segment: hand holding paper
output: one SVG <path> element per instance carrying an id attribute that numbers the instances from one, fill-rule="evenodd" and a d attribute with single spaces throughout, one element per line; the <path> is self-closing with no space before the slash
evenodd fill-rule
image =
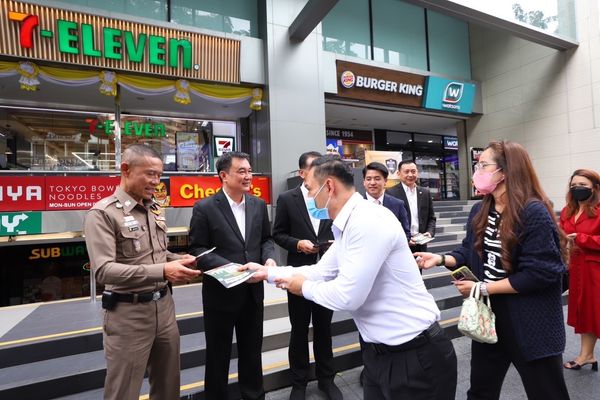
<path id="1" fill-rule="evenodd" d="M 276 286 L 293 294 L 300 296 L 302 296 L 302 288 L 303 284 L 306 279 L 303 275 L 299 274 L 295 274 L 289 277 L 280 277 L 275 279 Z"/>
<path id="2" fill-rule="evenodd" d="M 241 272 L 246 271 L 253 272 L 253 274 L 248 280 L 249 283 L 256 283 L 265 280 L 267 280 L 268 276 L 268 266 L 264 266 L 257 263 L 251 262 L 237 268 Z"/>
<path id="3" fill-rule="evenodd" d="M 240 272 L 241 265 L 234 263 L 230 263 L 207 271 L 204 273 L 216 279 L 224 286 L 228 288 L 238 285 L 249 280 L 255 273 L 254 271 L 246 270 Z"/>

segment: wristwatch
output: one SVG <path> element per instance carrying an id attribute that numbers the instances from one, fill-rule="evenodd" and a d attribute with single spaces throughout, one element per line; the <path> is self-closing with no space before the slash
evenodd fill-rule
<path id="1" fill-rule="evenodd" d="M 487 289 L 486 283 L 481 283 L 480 285 L 480 289 L 481 295 L 485 296 L 489 296 Z"/>
<path id="2" fill-rule="evenodd" d="M 443 253 L 441 256 L 441 261 L 436 265 L 439 266 L 445 266 L 445 256 Z"/>

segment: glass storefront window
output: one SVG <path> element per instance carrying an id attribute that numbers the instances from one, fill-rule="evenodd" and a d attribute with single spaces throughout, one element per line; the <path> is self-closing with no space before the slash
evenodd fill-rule
<path id="1" fill-rule="evenodd" d="M 67 112 L 49 110 L 0 108 L 0 169 L 16 169 L 42 171 L 114 171 L 116 167 L 115 162 L 115 115 L 110 113 Z M 186 171 L 209 172 L 213 171 L 213 133 L 220 136 L 236 137 L 237 123 L 228 121 L 216 121 L 144 116 L 125 114 L 120 119 L 122 149 L 133 143 L 144 143 L 150 145 L 162 155 L 165 171 Z"/>
<path id="2" fill-rule="evenodd" d="M 340 0 L 337 5 L 333 8 L 323 20 L 322 24 L 323 38 L 323 50 L 354 57 L 366 59 L 371 59 L 370 39 L 369 4 L 368 0 Z"/>
<path id="3" fill-rule="evenodd" d="M 452 2 L 513 22 L 521 23 L 543 31 L 551 35 L 563 37 L 569 40 L 576 41 L 575 6 L 575 0 L 502 0 L 492 1 L 470 0 L 449 0 Z"/>
<path id="4" fill-rule="evenodd" d="M 193 26 L 201 28 L 247 36 L 258 37 L 258 9 L 256 0 L 212 0 L 199 2 L 194 0 L 170 0 L 171 12 L 171 22 Z"/>
<path id="5" fill-rule="evenodd" d="M 390 64 L 420 69 L 427 70 L 426 38 L 425 31 L 425 16 L 423 8 L 419 7 L 396 0 L 373 0 L 372 5 L 373 32 L 374 60 Z"/>
<path id="6" fill-rule="evenodd" d="M 114 12 L 163 21 L 167 21 L 167 0 L 107 0 L 103 1 L 91 0 L 59 0 L 64 3 L 67 3 Z M 43 0 L 37 0 L 35 3 L 52 7 L 56 7 L 56 2 Z"/>
<path id="7" fill-rule="evenodd" d="M 466 22 L 433 11 L 427 10 L 427 22 L 429 46 L 430 71 L 451 77 L 456 77 L 464 79 L 471 79 L 470 51 L 469 44 L 469 28 Z"/>
<path id="8" fill-rule="evenodd" d="M 435 200 L 460 198 L 458 150 L 444 147 L 444 136 L 432 134 L 414 133 L 397 131 L 375 130 L 375 150 L 390 151 L 400 151 L 402 155 L 402 161 L 411 160 L 415 162 L 419 170 L 419 185 L 430 189 L 432 196 Z"/>
<path id="9" fill-rule="evenodd" d="M 108 121 L 114 120 L 114 114 L 62 112 L 43 110 L 0 108 L 0 118 L 3 128 L 3 135 L 0 148 L 4 157 L 0 159 L 0 169 L 11 169 L 61 171 L 114 170 L 114 143 L 112 139 L 104 134 L 103 127 Z"/>
<path id="10" fill-rule="evenodd" d="M 258 37 L 258 5 L 257 0 L 205 0 L 201 1 L 189 0 L 111 0 L 104 1 L 90 0 L 60 0 L 61 2 L 130 15 L 163 21 L 167 21 L 170 13 L 171 22 L 179 24 L 245 36 Z M 56 8 L 57 3 L 53 1 L 39 0 L 36 3 Z"/>
<path id="11" fill-rule="evenodd" d="M 46 301 L 51 301 L 89 296 L 90 290 L 89 256 L 84 241 L 61 243 L 43 243 L 32 245 L 0 246 L 0 257 L 3 261 L 0 268 L 0 307 Z M 183 235 L 169 236 L 168 249 L 174 253 L 186 253 L 188 246 L 188 235 Z M 104 286 L 97 283 L 96 290 L 98 294 L 103 292 Z M 193 282 L 198 282 L 200 278 L 196 278 Z"/>
<path id="12" fill-rule="evenodd" d="M 323 43 L 323 50 L 343 55 L 372 60 L 388 64 L 437 73 L 458 79 L 471 79 L 469 48 L 470 42 L 467 22 L 439 14 L 400 0 L 341 0 L 322 21 Z"/>

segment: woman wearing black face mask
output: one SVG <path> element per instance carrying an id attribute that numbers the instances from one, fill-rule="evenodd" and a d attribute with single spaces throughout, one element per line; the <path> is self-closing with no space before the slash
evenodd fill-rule
<path id="1" fill-rule="evenodd" d="M 594 355 L 594 348 L 600 332 L 600 263 L 600 175 L 593 171 L 585 169 L 577 169 L 570 178 L 570 188 L 566 197 L 567 205 L 561 212 L 560 224 L 567 236 L 572 242 L 571 256 L 569 264 L 569 282 L 568 325 L 573 326 L 576 334 L 581 334 L 581 350 L 575 359 L 564 364 L 565 369 L 580 370 L 582 366 L 590 364 L 593 371 L 598 371 L 598 362 Z"/>

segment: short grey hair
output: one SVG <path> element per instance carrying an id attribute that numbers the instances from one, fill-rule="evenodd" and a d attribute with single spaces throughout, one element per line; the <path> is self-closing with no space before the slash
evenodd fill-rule
<path id="1" fill-rule="evenodd" d="M 162 161 L 161 155 L 154 149 L 148 145 L 142 144 L 132 144 L 127 147 L 123 152 L 122 157 L 122 163 L 125 163 L 129 165 L 134 165 L 141 159 L 145 157 L 156 158 Z"/>

